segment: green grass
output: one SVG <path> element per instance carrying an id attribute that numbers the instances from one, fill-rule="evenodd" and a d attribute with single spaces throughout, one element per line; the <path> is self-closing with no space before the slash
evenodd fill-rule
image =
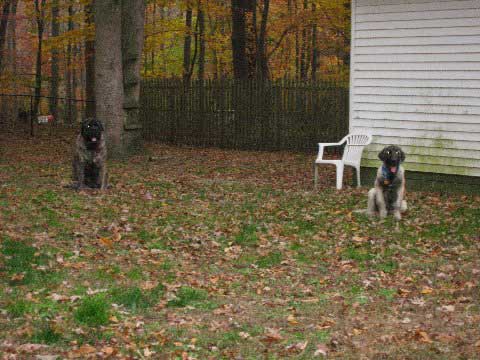
<path id="1" fill-rule="evenodd" d="M 244 226 L 243 227 L 240 233 L 235 236 L 235 243 L 239 245 L 248 246 L 256 245 L 258 241 L 258 237 L 257 232 L 258 232 L 257 225 L 255 224 L 248 224 Z"/>
<path id="2" fill-rule="evenodd" d="M 79 306 L 74 313 L 74 317 L 76 321 L 82 324 L 93 327 L 97 327 L 102 325 L 106 325 L 109 321 L 110 311 L 110 304 L 104 295 L 95 295 L 84 298 L 81 302 Z"/>
<path id="3" fill-rule="evenodd" d="M 259 258 L 256 263 L 259 268 L 268 268 L 279 265 L 281 263 L 282 259 L 282 253 L 278 251 L 274 251 L 263 257 Z"/>
<path id="4" fill-rule="evenodd" d="M 36 324 L 34 333 L 31 338 L 31 340 L 33 343 L 54 344 L 58 342 L 62 339 L 62 334 L 57 330 L 52 322 L 46 320 L 42 322 L 37 324 Z"/>
<path id="5" fill-rule="evenodd" d="M 167 305 L 170 307 L 179 307 L 194 306 L 199 304 L 207 300 L 208 296 L 207 292 L 205 290 L 188 287 L 181 287 L 176 294 L 176 299 L 170 300 Z"/>
<path id="6" fill-rule="evenodd" d="M 133 311 L 145 309 L 156 304 L 160 300 L 163 295 L 164 291 L 163 285 L 159 285 L 154 288 L 148 291 L 141 289 L 137 287 L 121 287 L 112 289 L 110 293 L 111 294 L 112 302 L 117 304 L 122 305 L 128 309 Z"/>

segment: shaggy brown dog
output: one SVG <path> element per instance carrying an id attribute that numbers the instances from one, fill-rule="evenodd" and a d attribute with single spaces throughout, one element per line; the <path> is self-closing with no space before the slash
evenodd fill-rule
<path id="1" fill-rule="evenodd" d="M 375 187 L 370 190 L 368 194 L 368 204 L 367 213 L 370 215 L 375 215 L 378 213 L 381 218 L 385 218 L 388 213 L 393 213 L 396 220 L 401 220 L 401 213 L 407 210 L 407 204 L 404 199 L 405 191 L 405 172 L 401 164 L 405 159 L 405 155 L 400 147 L 392 145 L 384 148 L 378 155 L 383 164 L 378 169 L 375 183 Z"/>
<path id="2" fill-rule="evenodd" d="M 103 125 L 98 119 L 89 118 L 82 122 L 81 131 L 77 138 L 73 163 L 73 179 L 74 183 L 73 187 L 79 189 L 87 187 L 92 188 L 99 188 L 103 190 L 107 188 L 107 174 L 106 163 L 107 151 Z"/>

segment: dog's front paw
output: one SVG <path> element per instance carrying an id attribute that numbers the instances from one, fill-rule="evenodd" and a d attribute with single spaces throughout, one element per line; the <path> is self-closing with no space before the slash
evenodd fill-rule
<path id="1" fill-rule="evenodd" d="M 401 219 L 401 214 L 399 210 L 394 211 L 394 215 L 393 213 L 395 219 L 398 221 L 402 220 Z"/>
<path id="2" fill-rule="evenodd" d="M 385 219 L 387 216 L 387 210 L 380 210 L 379 215 L 381 219 Z"/>

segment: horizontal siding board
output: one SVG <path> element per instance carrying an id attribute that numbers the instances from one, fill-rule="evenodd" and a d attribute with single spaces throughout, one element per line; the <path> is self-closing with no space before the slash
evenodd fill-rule
<path id="1" fill-rule="evenodd" d="M 421 164 L 424 163 L 432 165 L 458 166 L 473 168 L 478 167 L 478 159 L 470 159 L 450 157 L 435 156 L 423 155 L 410 154 L 407 159 L 408 159 L 408 163 L 417 163 Z M 378 159 L 378 153 L 371 151 L 365 151 L 364 154 L 366 159 L 374 160 Z"/>
<path id="2" fill-rule="evenodd" d="M 426 79 L 435 80 L 480 80 L 480 71 L 398 71 L 394 70 L 390 71 L 385 71 L 381 70 L 371 71 L 356 71 L 356 79 L 379 79 L 383 78 L 388 79 L 407 79 L 422 80 Z"/>
<path id="3" fill-rule="evenodd" d="M 461 53 L 465 54 L 465 57 L 470 57 L 470 54 L 480 54 L 480 43 L 472 45 L 464 45 L 460 44 L 454 45 L 418 45 L 414 46 L 410 45 L 398 46 L 369 46 L 357 47 L 355 52 L 359 55 L 380 54 L 414 54 L 421 59 L 424 54 L 434 55 L 441 54 L 457 54 Z"/>
<path id="4" fill-rule="evenodd" d="M 356 0 L 356 4 L 358 9 L 362 7 L 369 6 L 385 6 L 389 5 L 408 4 L 429 3 L 448 2 L 452 2 L 452 0 Z"/>
<path id="5" fill-rule="evenodd" d="M 480 52 L 478 53 L 447 53 L 439 54 L 441 53 L 431 54 L 395 54 L 394 56 L 390 54 L 356 54 L 355 63 L 362 63 L 367 62 L 370 63 L 405 63 L 412 62 L 410 63 L 435 62 L 448 62 L 453 63 L 457 61 L 464 62 L 480 62 Z M 355 51 L 357 51 L 356 47 Z"/>
<path id="6" fill-rule="evenodd" d="M 395 96 L 379 94 L 374 94 L 370 95 L 358 95 L 354 98 L 356 103 L 370 103 L 387 104 L 432 105 L 465 106 L 480 107 L 480 97 L 443 97 L 421 96 L 401 96 L 399 95 Z"/>
<path id="7" fill-rule="evenodd" d="M 364 119 L 383 120 L 387 121 L 389 120 L 404 121 L 427 122 L 457 123 L 480 123 L 480 117 L 477 115 L 464 115 L 440 114 L 409 112 L 375 112 L 367 110 L 365 111 L 357 111 L 359 110 L 353 112 L 352 123 L 356 124 L 357 119 Z"/>
<path id="8" fill-rule="evenodd" d="M 398 0 L 395 4 L 379 6 L 378 5 L 368 6 L 359 6 L 357 10 L 357 14 L 373 14 L 386 13 L 410 11 L 420 11 L 443 10 L 450 10 L 469 9 L 477 7 L 478 9 L 478 0 L 464 0 L 460 1 L 447 1 L 443 2 L 439 1 L 433 2 L 418 2 L 406 4 L 405 3 L 401 4 Z"/>
<path id="9" fill-rule="evenodd" d="M 366 22 L 402 21 L 420 20 L 443 19 L 453 19 L 476 18 L 480 18 L 480 8 L 469 8 L 471 9 L 449 10 L 414 11 L 373 14 L 357 14 L 357 25 Z"/>
<path id="10" fill-rule="evenodd" d="M 379 111 L 384 112 L 388 111 L 393 112 L 421 113 L 430 114 L 453 114 L 460 115 L 464 114 L 467 115 L 480 115 L 480 109 L 473 107 L 450 106 L 444 105 L 433 105 L 417 104 L 413 105 L 407 104 L 386 104 L 364 103 L 360 103 L 354 102 L 352 111 L 360 110 L 367 111 Z"/>
<path id="11" fill-rule="evenodd" d="M 480 89 L 445 88 L 412 88 L 390 87 L 355 87 L 354 91 L 354 95 L 390 95 L 411 96 L 418 97 L 416 96 L 437 97 L 454 97 L 473 98 L 480 99 Z"/>
<path id="12" fill-rule="evenodd" d="M 420 29 L 416 28 L 410 29 L 398 29 L 376 30 L 360 30 L 356 31 L 355 36 L 356 42 L 359 39 L 365 39 L 398 38 L 427 37 L 450 36 L 457 36 L 480 35 L 480 26 L 461 26 L 448 28 L 444 27 L 424 28 Z"/>
<path id="13" fill-rule="evenodd" d="M 378 38 L 374 39 L 368 38 L 361 38 L 356 40 L 356 47 L 391 46 L 417 46 L 421 45 L 423 46 L 427 45 L 431 46 L 460 45 L 480 45 L 480 35 L 474 35 L 462 36 L 456 35 L 458 36 L 421 36 L 397 38 Z"/>
<path id="14" fill-rule="evenodd" d="M 363 127 L 356 124 L 354 125 L 355 132 L 369 134 L 376 136 L 382 136 L 410 138 L 422 138 L 434 140 L 436 139 L 451 140 L 459 140 L 477 142 L 480 134 L 476 133 L 471 133 L 456 131 L 458 132 L 452 132 L 438 131 L 434 130 L 430 131 L 423 129 L 418 130 L 414 129 L 403 129 L 401 130 L 384 127 Z"/>
<path id="15" fill-rule="evenodd" d="M 376 128 L 374 127 L 387 127 L 391 129 L 396 129 L 399 131 L 406 129 L 425 130 L 432 131 L 459 132 L 457 131 L 477 133 L 480 138 L 480 123 L 451 123 L 429 122 L 406 121 L 386 120 L 380 120 L 359 118 L 354 120 L 356 126 Z"/>
<path id="16" fill-rule="evenodd" d="M 446 88 L 444 89 L 453 88 L 480 89 L 480 80 L 450 80 L 442 79 L 444 80 L 431 79 L 415 80 L 399 78 L 393 79 L 359 79 L 355 78 L 355 87 L 359 86 L 360 87 L 366 86 L 370 87 L 374 86 L 389 87 L 418 88 Z"/>
<path id="17" fill-rule="evenodd" d="M 413 138 L 393 136 L 375 136 L 373 141 L 377 144 L 381 144 L 386 145 L 396 144 L 400 146 L 412 146 L 416 147 L 420 146 L 427 147 L 435 149 L 452 149 L 459 150 L 476 151 L 480 151 L 480 143 L 476 142 L 460 140 L 432 139 L 420 138 Z"/>
<path id="18" fill-rule="evenodd" d="M 403 165 L 406 170 L 409 171 L 427 172 L 436 173 L 457 175 L 472 176 L 480 176 L 480 168 L 472 168 L 461 166 L 436 165 L 430 164 L 405 162 Z M 375 168 L 379 166 L 379 161 L 363 158 L 361 165 L 367 167 L 375 167 Z"/>
<path id="19" fill-rule="evenodd" d="M 415 29 L 430 28 L 447 27 L 445 28 L 454 27 L 458 27 L 479 26 L 480 22 L 480 18 L 470 17 L 471 18 L 439 19 L 430 19 L 407 21 L 390 21 L 368 22 L 358 22 L 355 24 L 356 30 L 369 30 L 378 29 L 382 30 L 391 29 Z"/>
<path id="20" fill-rule="evenodd" d="M 458 71 L 462 70 L 467 71 L 480 71 L 480 62 L 417 62 L 413 63 L 356 63 L 352 66 L 354 71 L 377 70 L 418 71 Z"/>
<path id="21" fill-rule="evenodd" d="M 405 153 L 408 159 L 410 155 L 424 155 L 457 158 L 475 159 L 480 162 L 480 150 L 451 149 L 439 148 L 420 146 L 402 145 L 402 149 Z M 372 152 L 377 155 L 385 146 L 384 144 L 379 144 L 373 143 L 368 146 L 368 151 Z"/>

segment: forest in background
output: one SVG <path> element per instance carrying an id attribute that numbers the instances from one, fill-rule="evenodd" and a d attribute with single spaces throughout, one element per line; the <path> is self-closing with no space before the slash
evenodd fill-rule
<path id="1" fill-rule="evenodd" d="M 145 39 L 143 55 L 142 76 L 146 78 L 181 78 L 185 80 L 202 79 L 254 78 L 268 79 L 291 78 L 306 81 L 324 79 L 344 80 L 348 78 L 350 1 L 342 0 L 153 0 L 147 1 L 145 19 Z M 95 27 L 93 23 L 92 0 L 0 0 L 0 74 L 2 93 L 19 94 L 31 94 L 58 97 L 88 99 L 93 92 L 88 86 L 88 77 L 92 75 L 94 56 L 94 37 Z M 49 107 L 52 114 L 56 105 L 51 103 Z"/>

